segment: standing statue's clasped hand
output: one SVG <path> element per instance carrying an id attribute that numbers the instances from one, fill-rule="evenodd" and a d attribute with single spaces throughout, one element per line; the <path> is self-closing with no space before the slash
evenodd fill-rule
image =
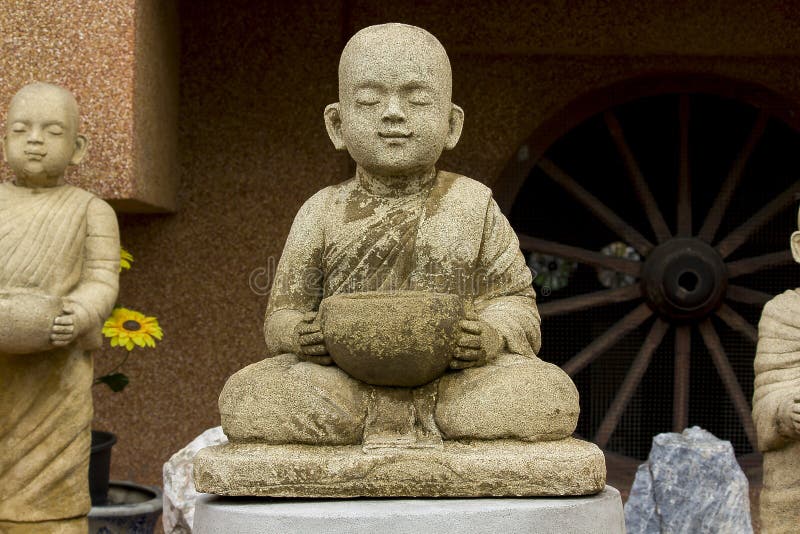
<path id="1" fill-rule="evenodd" d="M 459 330 L 455 356 L 450 363 L 450 369 L 462 369 L 482 366 L 498 357 L 503 349 L 503 339 L 496 329 L 486 322 L 481 320 L 475 315 L 470 315 L 465 319 L 458 322 Z"/>
<path id="2" fill-rule="evenodd" d="M 52 345 L 58 347 L 63 347 L 68 345 L 85 332 L 90 320 L 88 313 L 84 308 L 75 302 L 65 301 L 62 309 L 62 313 L 54 319 L 53 324 L 51 328 L 50 339 Z"/>
<path id="3" fill-rule="evenodd" d="M 324 339 L 319 322 L 316 321 L 317 312 L 306 312 L 301 321 L 296 325 L 295 329 L 299 342 L 299 347 L 298 356 L 301 360 L 322 365 L 332 365 L 333 362 L 324 343 Z"/>
<path id="4" fill-rule="evenodd" d="M 800 439 L 800 394 L 795 394 L 794 396 L 786 399 L 780 407 L 779 416 L 784 432 L 790 434 L 788 437 L 795 439 Z"/>

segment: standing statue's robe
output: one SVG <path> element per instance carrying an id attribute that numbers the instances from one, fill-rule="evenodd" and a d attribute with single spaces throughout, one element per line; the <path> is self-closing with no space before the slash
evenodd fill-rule
<path id="1" fill-rule="evenodd" d="M 764 473 L 762 490 L 760 498 L 762 531 L 766 533 L 795 533 L 800 531 L 800 438 L 777 417 L 782 402 L 800 397 L 800 289 L 787 291 L 771 300 L 765 305 L 759 325 L 759 338 L 755 363 L 755 386 L 753 404 L 753 415 L 756 426 L 759 448 L 763 454 Z"/>
<path id="2" fill-rule="evenodd" d="M 86 532 L 85 515 L 89 512 L 88 467 L 90 444 L 90 426 L 93 415 L 91 391 L 93 372 L 90 350 L 100 347 L 102 325 L 114 305 L 118 290 L 119 236 L 115 213 L 106 203 L 87 192 L 69 185 L 36 189 L 22 187 L 0 182 L 0 300 L 13 293 L 28 293 L 61 297 L 65 304 L 84 307 L 94 324 L 91 330 L 66 347 L 26 354 L 0 354 L 0 532 Z"/>
<path id="3" fill-rule="evenodd" d="M 504 340 L 503 354 L 487 366 L 446 373 L 435 388 L 435 421 L 445 439 L 560 439 L 573 433 L 579 412 L 577 391 L 563 370 L 536 357 L 540 344 L 540 324 L 530 272 L 521 253 L 516 235 L 492 198 L 490 189 L 470 178 L 440 171 L 417 189 L 399 194 L 362 175 L 322 190 L 307 201 L 296 216 L 276 272 L 265 317 L 265 337 L 271 357 L 247 367 L 230 377 L 220 397 L 221 425 L 231 440 L 271 443 L 353 444 L 361 441 L 370 393 L 369 388 L 334 366 L 327 367 L 298 360 L 298 346 L 285 342 L 305 313 L 318 310 L 322 298 L 341 293 L 405 290 L 430 291 L 459 294 L 472 305 L 479 318 L 494 327 Z"/>

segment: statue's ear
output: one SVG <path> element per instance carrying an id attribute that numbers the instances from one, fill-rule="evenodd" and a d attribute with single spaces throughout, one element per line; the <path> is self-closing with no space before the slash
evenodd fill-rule
<path id="1" fill-rule="evenodd" d="M 6 163 L 8 162 L 7 151 L 7 136 L 3 136 L 2 139 L 2 143 L 0 146 L 0 151 L 2 151 L 3 162 Z"/>
<path id="2" fill-rule="evenodd" d="M 77 134 L 75 141 L 75 147 L 70 162 L 71 165 L 76 165 L 80 163 L 86 154 L 88 147 L 88 139 L 83 134 Z"/>
<path id="3" fill-rule="evenodd" d="M 346 146 L 342 135 L 341 120 L 339 105 L 339 103 L 334 103 L 326 106 L 324 113 L 324 118 L 327 132 L 336 150 L 345 150 Z"/>
<path id="4" fill-rule="evenodd" d="M 454 148 L 458 142 L 463 128 L 464 120 L 464 110 L 457 105 L 452 104 L 449 121 L 449 129 L 447 138 L 444 147 L 445 150 L 450 150 Z"/>
<path id="5" fill-rule="evenodd" d="M 795 231 L 791 236 L 790 240 L 791 244 L 791 250 L 795 261 L 800 263 L 800 231 Z"/>

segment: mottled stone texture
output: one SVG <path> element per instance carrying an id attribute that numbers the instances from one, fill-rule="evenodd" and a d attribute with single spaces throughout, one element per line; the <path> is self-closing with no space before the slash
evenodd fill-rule
<path id="1" fill-rule="evenodd" d="M 511 440 L 446 442 L 443 449 L 384 449 L 374 453 L 364 453 L 361 447 L 291 445 L 229 444 L 204 449 L 196 455 L 194 467 L 196 489 L 201 492 L 229 495 L 308 497 L 405 496 L 449 497 L 590 495 L 601 491 L 605 485 L 605 461 L 602 453 L 596 445 L 572 438 L 551 442 L 527 443 Z"/>
<path id="2" fill-rule="evenodd" d="M 133 382 L 121 396 L 95 388 L 95 427 L 115 431 L 120 439 L 114 450 L 112 477 L 160 485 L 162 463 L 206 428 L 218 425 L 217 398 L 228 376 L 264 356 L 260 325 L 266 303 L 265 288 L 300 204 L 320 189 L 351 173 L 346 155 L 332 151 L 320 117 L 325 106 L 336 99 L 336 61 L 347 37 L 364 26 L 394 20 L 422 26 L 438 36 L 449 51 L 454 71 L 454 101 L 470 112 L 459 145 L 443 157 L 441 167 L 465 174 L 498 190 L 500 174 L 523 142 L 569 103 L 597 89 L 649 73 L 673 79 L 675 73 L 698 73 L 752 81 L 795 102 L 800 101 L 800 77 L 796 76 L 800 35 L 797 10 L 783 2 L 685 3 L 578 2 L 570 3 L 522 1 L 463 3 L 455 11 L 449 3 L 389 2 L 255 2 L 248 0 L 184 0 L 180 2 L 180 210 L 172 216 L 122 216 L 122 240 L 137 256 L 137 265 L 123 276 L 120 302 L 159 316 L 167 335 L 157 350 L 134 355 L 125 366 Z M 130 31 L 119 27 L 107 47 L 85 43 L 103 67 L 70 62 L 72 73 L 91 72 L 102 94 L 115 94 L 120 86 L 106 78 L 116 67 L 107 57 Z M 93 2 L 81 2 L 73 22 L 103 34 L 109 16 Z M 36 45 L 18 48 L 31 37 L 21 29 L 13 33 L 20 44 L 12 48 L 3 22 L 3 63 L 23 52 L 31 57 Z M 84 124 L 103 125 L 102 117 L 114 118 L 119 109 L 105 113 L 80 100 L 93 117 L 84 119 Z M 108 350 L 96 357 L 97 371 L 109 370 L 120 353 Z M 1 91 L 14 91 L 3 68 Z M 94 153 L 86 163 L 93 163 L 101 139 L 94 134 Z M 120 135 L 110 131 L 105 137 L 120 143 Z M 31 1 L 28 13 L 42 15 Z M 14 2 L 0 2 L 3 12 Z"/>
<path id="3" fill-rule="evenodd" d="M 10 96 L 22 85 L 34 81 L 57 83 L 73 91 L 81 107 L 82 129 L 93 142 L 89 156 L 80 169 L 73 171 L 67 181 L 112 202 L 118 208 L 136 211 L 175 210 L 179 177 L 177 144 L 178 90 L 178 56 L 177 19 L 173 3 L 156 0 L 66 0 L 57 2 L 9 0 L 0 3 L 0 28 L 2 35 L 0 69 L 0 115 L 5 115 Z M 0 180 L 11 177 L 4 171 Z"/>
<path id="4" fill-rule="evenodd" d="M 721 440 L 699 427 L 692 427 L 681 433 L 664 433 L 656 436 L 647 462 L 639 468 L 625 508 L 626 527 L 629 534 L 652 534 L 734 532 L 743 534 L 752 532 L 748 492 L 748 481 L 738 464 L 730 442 Z"/>

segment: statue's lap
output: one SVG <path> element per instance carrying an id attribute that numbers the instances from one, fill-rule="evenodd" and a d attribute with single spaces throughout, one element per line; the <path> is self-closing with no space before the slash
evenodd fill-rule
<path id="1" fill-rule="evenodd" d="M 535 358 L 506 354 L 484 367 L 449 372 L 430 387 L 436 389 L 435 420 L 444 440 L 439 447 L 364 449 L 361 444 L 370 403 L 384 390 L 355 381 L 340 369 L 303 362 L 289 353 L 255 363 L 231 376 L 219 400 L 223 427 L 231 443 L 202 450 L 195 459 L 195 482 L 198 491 L 226 495 L 317 497 L 397 496 L 585 495 L 600 492 L 606 483 L 604 454 L 593 444 L 569 437 L 575 428 L 579 411 L 577 391 L 568 376 L 558 367 Z"/>
<path id="2" fill-rule="evenodd" d="M 327 445 L 360 443 L 367 411 L 368 397 L 385 389 L 366 385 L 350 377 L 338 367 L 301 362 L 294 354 L 284 354 L 255 363 L 241 370 L 230 377 L 220 397 L 220 409 L 223 429 L 231 441 L 254 441 L 273 444 L 296 443 Z M 438 382 L 434 417 L 444 439 L 497 439 L 510 438 L 532 441 L 560 439 L 573 434 L 579 413 L 578 392 L 568 376 L 558 367 L 540 360 L 511 354 L 505 354 L 486 366 L 446 373 Z"/>

